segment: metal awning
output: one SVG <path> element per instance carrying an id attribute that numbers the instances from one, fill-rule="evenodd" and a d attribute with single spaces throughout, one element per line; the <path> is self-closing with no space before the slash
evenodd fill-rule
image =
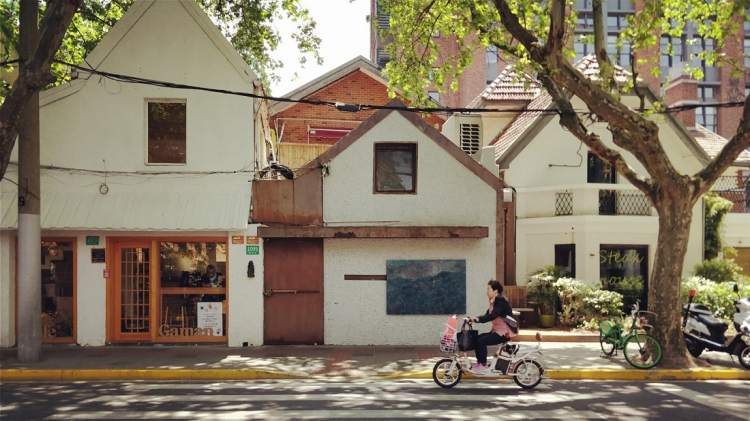
<path id="1" fill-rule="evenodd" d="M 220 192 L 203 191 L 199 192 L 142 192 L 132 191 L 102 195 L 97 192 L 47 192 L 42 194 L 41 225 L 44 230 L 112 230 L 143 231 L 225 231 L 246 229 L 249 217 L 250 197 L 250 184 L 245 182 L 229 189 L 225 188 Z M 0 197 L 0 229 L 16 229 L 18 217 L 17 212 L 18 201 L 16 192 L 5 190 Z"/>

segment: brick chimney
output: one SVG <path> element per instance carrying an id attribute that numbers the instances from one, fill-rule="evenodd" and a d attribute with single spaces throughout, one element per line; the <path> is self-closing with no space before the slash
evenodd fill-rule
<path id="1" fill-rule="evenodd" d="M 666 107 L 671 107 L 687 105 L 694 105 L 699 103 L 697 96 L 698 94 L 698 82 L 687 75 L 680 74 L 673 77 L 666 87 L 664 98 Z M 695 109 L 681 111 L 673 114 L 682 124 L 688 128 L 694 128 L 696 125 L 696 113 Z"/>

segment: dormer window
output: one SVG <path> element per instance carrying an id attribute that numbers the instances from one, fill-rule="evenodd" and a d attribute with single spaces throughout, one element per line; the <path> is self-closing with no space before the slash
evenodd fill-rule
<path id="1" fill-rule="evenodd" d="M 417 169 L 417 145 L 414 143 L 376 143 L 374 153 L 374 193 L 386 194 L 411 193 L 416 193 Z"/>

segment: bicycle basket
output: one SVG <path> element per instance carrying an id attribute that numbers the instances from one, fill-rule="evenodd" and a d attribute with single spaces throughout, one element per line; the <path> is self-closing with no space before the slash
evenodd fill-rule
<path id="1" fill-rule="evenodd" d="M 599 323 L 599 330 L 603 337 L 604 336 L 609 336 L 614 335 L 616 328 L 617 324 L 614 322 L 610 320 L 605 320 Z"/>
<path id="2" fill-rule="evenodd" d="M 646 331 L 650 331 L 655 326 L 657 317 L 655 313 L 647 311 L 638 311 L 636 314 L 636 327 Z"/>
<path id="3" fill-rule="evenodd" d="M 456 352 L 457 347 L 456 332 L 452 327 L 446 325 L 446 329 L 441 338 L 440 343 L 440 351 L 447 353 L 452 353 Z"/>

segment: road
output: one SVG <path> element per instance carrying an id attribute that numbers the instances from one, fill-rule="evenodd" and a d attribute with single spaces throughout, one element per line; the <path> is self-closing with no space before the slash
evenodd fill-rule
<path id="1" fill-rule="evenodd" d="M 750 413 L 750 382 L 727 381 L 717 382 L 639 382 L 545 381 L 534 391 L 522 391 L 511 382 L 465 382 L 450 390 L 442 390 L 430 381 L 375 381 L 327 382 L 312 380 L 292 381 L 216 382 L 137 382 L 5 383 L 0 386 L 0 420 L 142 419 L 358 419 L 494 419 L 626 419 L 630 421 L 653 419 L 676 420 L 747 420 Z"/>

